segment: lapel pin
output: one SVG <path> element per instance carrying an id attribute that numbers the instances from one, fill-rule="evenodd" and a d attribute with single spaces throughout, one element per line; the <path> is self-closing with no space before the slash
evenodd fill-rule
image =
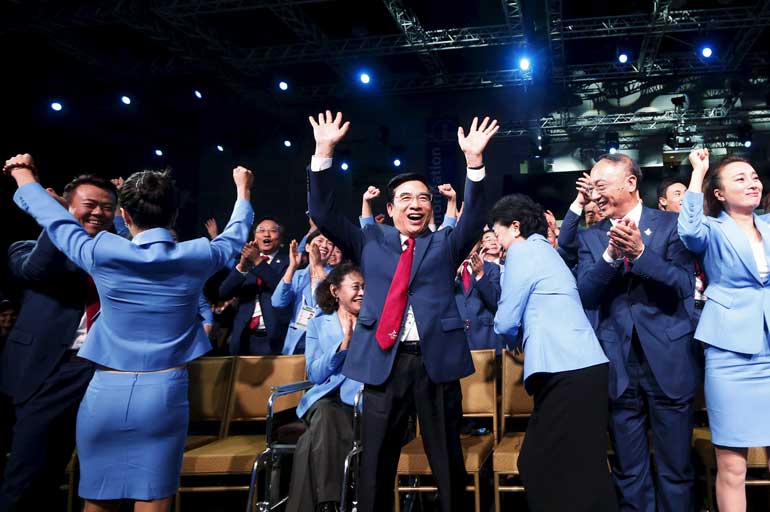
<path id="1" fill-rule="evenodd" d="M 645 235 L 650 236 L 652 233 L 651 229 L 649 228 L 647 228 L 644 232 Z"/>

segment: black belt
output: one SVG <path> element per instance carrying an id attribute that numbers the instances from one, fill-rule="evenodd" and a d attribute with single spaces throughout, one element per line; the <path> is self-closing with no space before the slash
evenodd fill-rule
<path id="1" fill-rule="evenodd" d="M 704 300 L 700 300 L 696 299 L 694 302 L 694 305 L 695 309 L 699 309 L 700 310 L 704 308 L 706 301 Z"/>
<path id="2" fill-rule="evenodd" d="M 401 342 L 398 349 L 400 352 L 413 355 L 421 355 L 421 347 L 419 342 Z"/>

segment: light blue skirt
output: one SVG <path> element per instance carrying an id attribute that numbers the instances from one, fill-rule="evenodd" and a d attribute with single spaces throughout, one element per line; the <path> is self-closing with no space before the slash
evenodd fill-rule
<path id="1" fill-rule="evenodd" d="M 705 388 L 706 401 L 712 440 L 715 445 L 736 448 L 762 447 L 770 446 L 770 345 L 766 344 L 764 350 L 757 355 L 742 354 L 706 345 Z"/>
<path id="2" fill-rule="evenodd" d="M 137 374 L 96 371 L 78 410 L 76 441 L 81 473 L 79 494 L 83 499 L 96 500 L 130 499 L 147 500 L 164 498 L 175 494 L 178 486 L 189 418 L 187 369 L 176 369 L 169 371 Z"/>

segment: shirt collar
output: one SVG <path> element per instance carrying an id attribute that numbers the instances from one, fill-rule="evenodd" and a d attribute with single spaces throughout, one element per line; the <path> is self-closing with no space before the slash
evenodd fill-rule
<path id="1" fill-rule="evenodd" d="M 639 201 L 636 206 L 622 218 L 628 219 L 634 222 L 638 227 L 639 225 L 643 207 L 643 202 Z M 610 219 L 611 224 L 614 226 L 619 219 Z"/>
<path id="2" fill-rule="evenodd" d="M 267 254 L 260 252 L 260 256 L 262 257 L 266 256 L 268 258 L 267 263 L 272 263 L 272 262 L 276 255 L 278 251 L 277 250 L 272 253 L 268 254 Z"/>
<path id="3" fill-rule="evenodd" d="M 137 245 L 145 245 L 160 242 L 176 243 L 175 242 L 170 231 L 161 227 L 145 230 L 133 237 L 132 242 Z"/>

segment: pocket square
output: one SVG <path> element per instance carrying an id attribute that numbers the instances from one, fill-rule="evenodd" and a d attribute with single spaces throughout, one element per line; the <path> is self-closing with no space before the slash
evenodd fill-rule
<path id="1" fill-rule="evenodd" d="M 644 232 L 645 235 L 650 236 L 652 233 L 651 229 L 649 228 L 647 228 Z"/>

